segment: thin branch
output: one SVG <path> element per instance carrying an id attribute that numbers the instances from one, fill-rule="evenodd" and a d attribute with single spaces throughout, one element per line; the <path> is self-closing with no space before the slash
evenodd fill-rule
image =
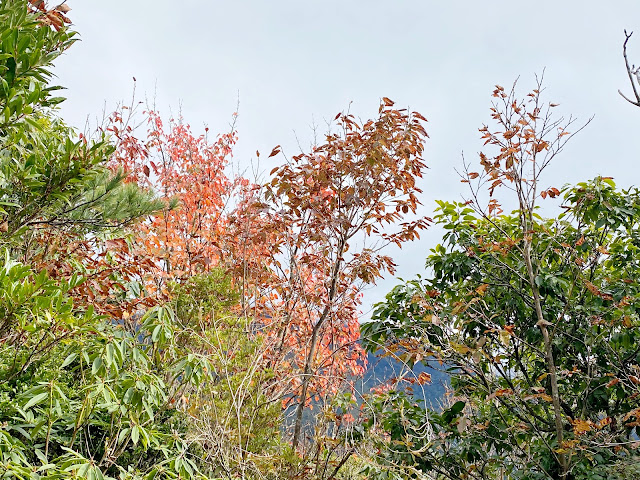
<path id="1" fill-rule="evenodd" d="M 626 29 L 624 32 L 625 36 L 625 40 L 623 44 L 623 55 L 627 72 L 633 91 L 636 101 L 634 101 L 625 96 L 619 89 L 618 92 L 622 97 L 630 103 L 636 106 L 640 107 L 640 95 L 638 92 L 633 76 L 635 72 L 629 63 L 627 55 L 627 44 L 633 33 L 634 32 L 627 33 Z"/>

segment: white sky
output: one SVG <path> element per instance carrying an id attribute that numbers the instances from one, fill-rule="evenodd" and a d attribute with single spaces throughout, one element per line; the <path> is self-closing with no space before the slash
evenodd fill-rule
<path id="1" fill-rule="evenodd" d="M 237 162 L 248 167 L 259 149 L 264 157 L 279 143 L 288 155 L 299 153 L 298 140 L 304 148 L 311 143 L 313 122 L 320 126 L 346 108 L 364 119 L 374 115 L 382 95 L 429 118 L 426 160 L 430 168 L 423 183 L 425 214 L 432 212 L 435 199 L 457 200 L 465 191 L 453 168 L 461 167 L 461 153 L 474 162 L 481 145 L 477 129 L 489 119 L 490 94 L 495 83 L 509 87 L 518 76 L 522 93 L 534 87 L 534 75 L 546 68 L 547 99 L 561 104 L 557 112 L 584 121 L 594 115 L 594 121 L 574 139 L 548 173 L 549 184 L 558 187 L 602 175 L 613 176 L 620 186 L 639 184 L 640 109 L 627 104 L 617 93 L 618 88 L 630 94 L 621 52 L 624 29 L 637 30 L 629 45 L 630 60 L 640 64 L 640 1 L 538 0 L 534 2 L 505 1 L 355 0 L 293 1 L 289 0 L 213 1 L 94 1 L 68 0 L 70 15 L 82 38 L 57 64 L 58 82 L 68 88 L 61 115 L 71 124 L 81 127 L 130 97 L 135 75 L 139 99 L 154 97 L 165 117 L 180 110 L 198 134 L 207 124 L 213 132 L 226 132 L 239 98 Z M 400 252 L 391 251 L 399 266 L 398 274 L 406 279 L 422 271 L 429 249 L 438 243 L 440 233 L 434 229 Z M 381 300 L 396 281 L 390 278 L 366 294 L 365 305 Z M 267 172 L 273 164 L 261 165 Z"/>

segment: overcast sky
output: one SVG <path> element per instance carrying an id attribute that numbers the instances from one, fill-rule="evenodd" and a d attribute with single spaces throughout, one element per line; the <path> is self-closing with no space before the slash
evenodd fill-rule
<path id="1" fill-rule="evenodd" d="M 478 128 L 489 120 L 490 95 L 495 84 L 510 86 L 518 76 L 522 93 L 534 87 L 536 75 L 545 70 L 546 99 L 561 104 L 557 112 L 584 121 L 594 117 L 590 125 L 571 142 L 548 174 L 549 183 L 557 187 L 602 175 L 613 176 L 620 186 L 639 184 L 640 108 L 629 105 L 616 93 L 618 88 L 630 93 L 621 53 L 624 29 L 638 30 L 630 43 L 630 58 L 640 64 L 640 1 L 515 1 L 345 0 L 303 1 L 265 0 L 201 1 L 69 0 L 70 16 L 82 39 L 57 64 L 58 82 L 68 88 L 61 115 L 71 124 L 81 127 L 131 96 L 135 75 L 139 99 L 154 97 L 165 116 L 179 111 L 198 133 L 207 125 L 214 132 L 226 132 L 239 99 L 238 142 L 234 159 L 242 165 L 250 165 L 257 149 L 266 154 L 279 143 L 288 155 L 299 153 L 298 142 L 306 148 L 312 140 L 311 124 L 321 125 L 346 108 L 364 119 L 373 116 L 383 95 L 428 117 L 429 140 L 425 156 L 430 169 L 422 185 L 425 214 L 433 211 L 434 199 L 458 200 L 466 192 L 454 169 L 462 166 L 461 154 L 474 163 L 481 145 Z M 440 238 L 436 229 L 402 252 L 391 252 L 399 265 L 398 274 L 406 279 L 422 271 L 425 257 Z M 366 305 L 381 299 L 396 282 L 389 278 L 366 294 Z"/>

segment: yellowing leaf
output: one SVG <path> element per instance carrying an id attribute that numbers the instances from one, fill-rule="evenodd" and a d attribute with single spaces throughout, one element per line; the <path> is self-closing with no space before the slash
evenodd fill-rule
<path id="1" fill-rule="evenodd" d="M 454 343 L 452 343 L 451 346 L 455 352 L 465 355 L 471 351 L 471 349 L 465 345 Z"/>
<path id="2" fill-rule="evenodd" d="M 506 346 L 508 346 L 510 342 L 511 337 L 510 333 L 502 329 L 499 333 L 499 338 L 502 344 Z"/>
<path id="3" fill-rule="evenodd" d="M 487 397 L 487 400 L 491 400 L 497 397 L 507 396 L 509 395 L 513 395 L 513 390 L 509 389 L 499 389 L 497 390 Z"/>
<path id="4" fill-rule="evenodd" d="M 592 422 L 578 419 L 572 421 L 573 426 L 573 430 L 576 435 L 582 435 L 592 430 L 591 429 Z"/>

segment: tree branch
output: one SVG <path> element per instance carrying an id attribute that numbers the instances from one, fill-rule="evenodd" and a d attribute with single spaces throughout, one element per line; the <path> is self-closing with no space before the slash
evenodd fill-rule
<path id="1" fill-rule="evenodd" d="M 626 96 L 618 89 L 618 93 L 626 100 L 630 103 L 636 106 L 640 107 L 640 94 L 639 94 L 633 77 L 637 70 L 635 72 L 631 66 L 630 66 L 627 55 L 627 44 L 633 33 L 634 32 L 627 33 L 626 29 L 624 32 L 625 36 L 625 40 L 623 44 L 623 55 L 627 72 L 633 91 L 636 101 L 631 100 Z"/>

